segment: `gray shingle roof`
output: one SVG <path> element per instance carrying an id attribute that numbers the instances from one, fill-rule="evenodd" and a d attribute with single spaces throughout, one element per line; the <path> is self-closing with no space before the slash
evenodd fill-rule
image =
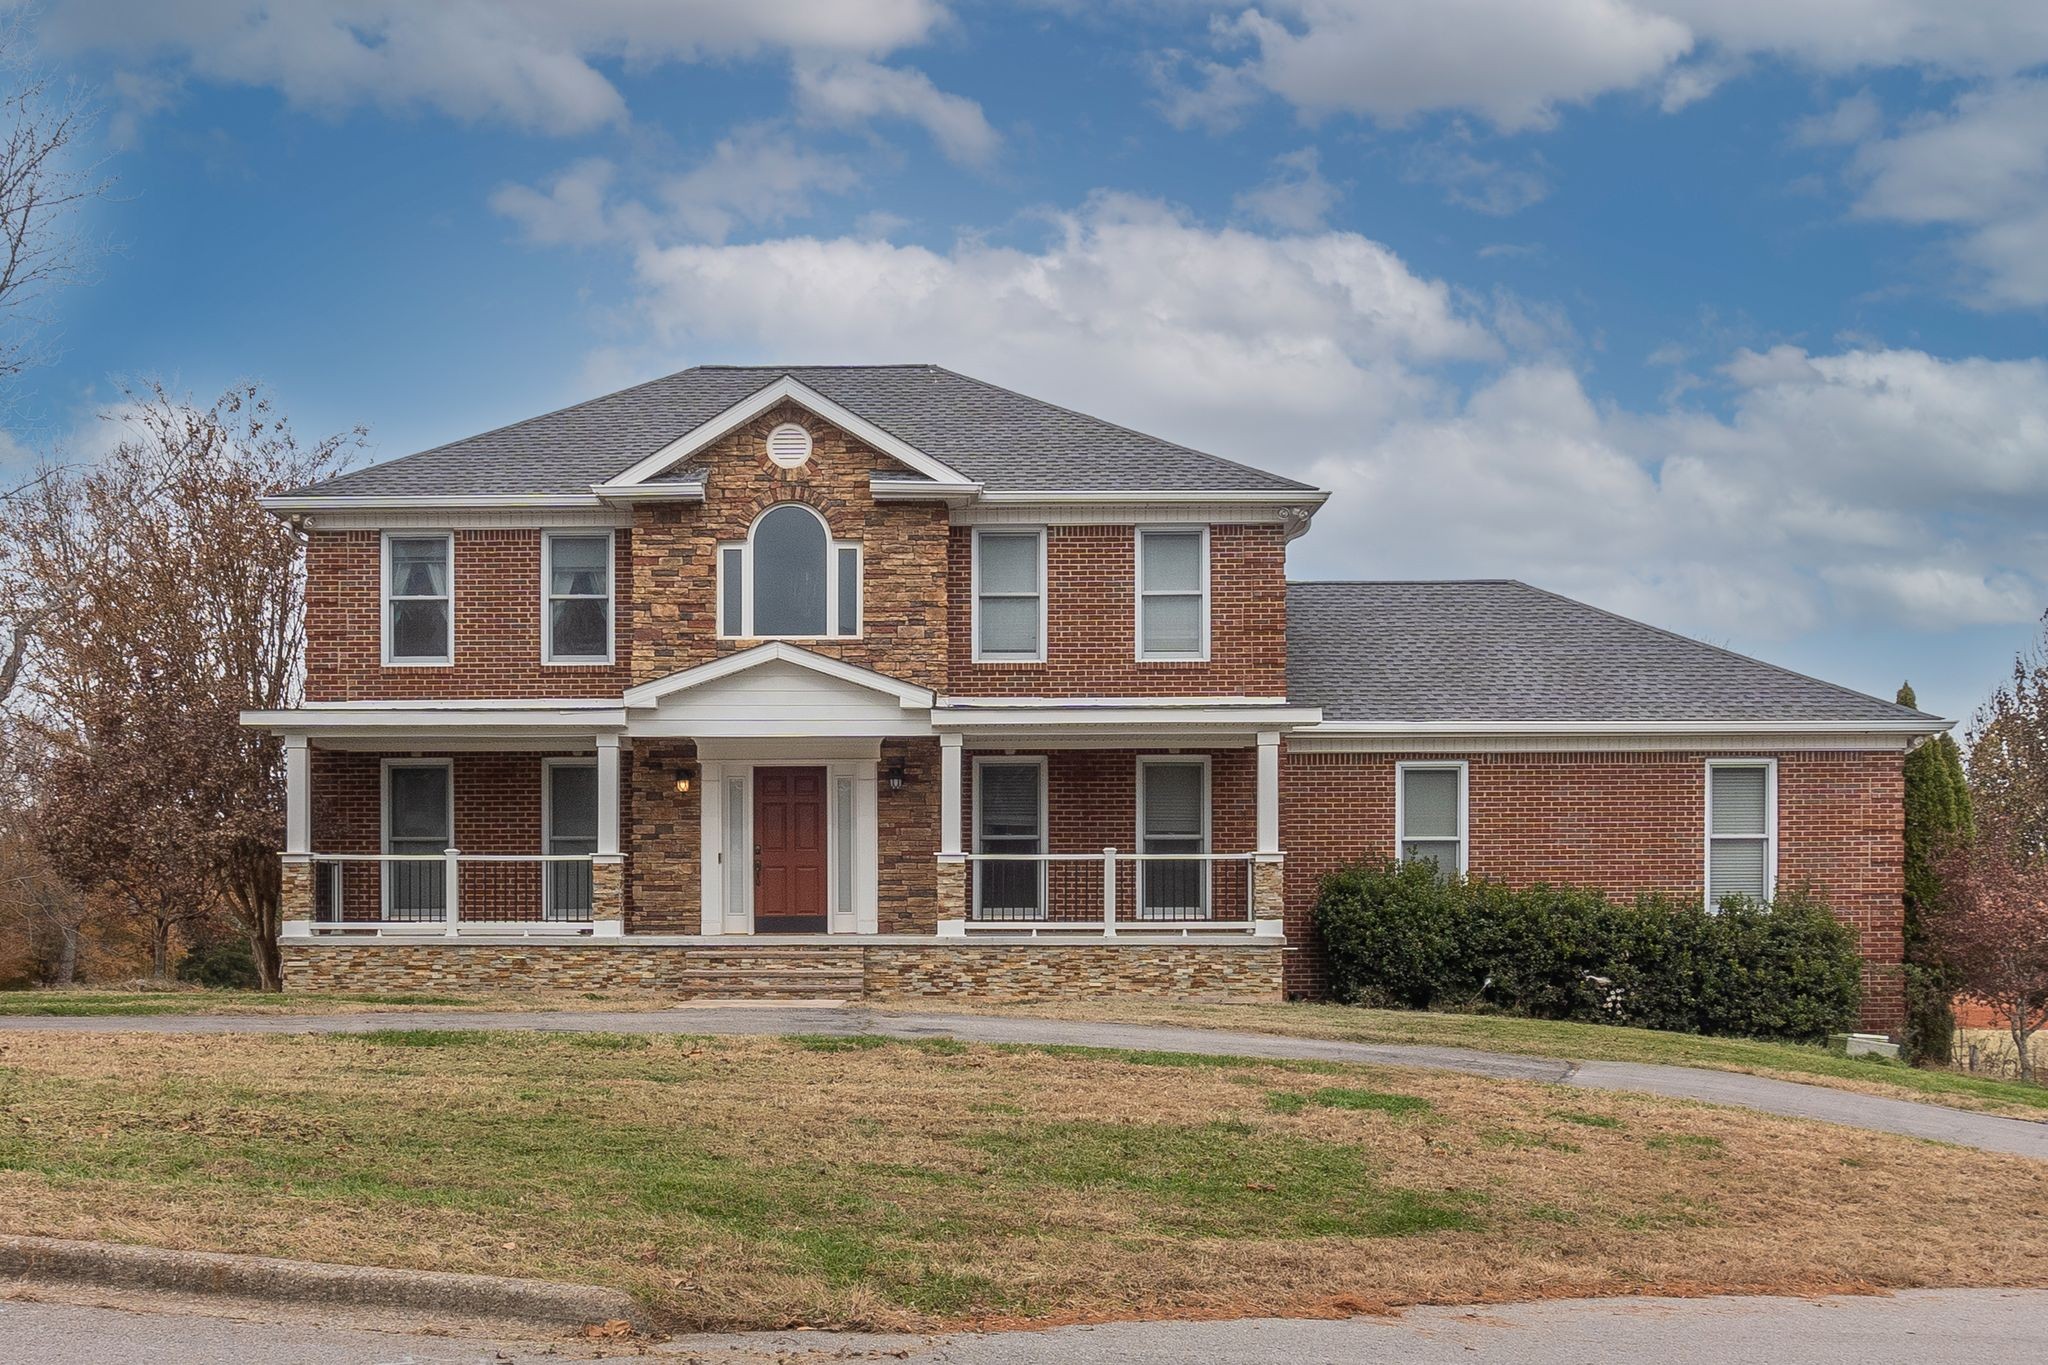
<path id="1" fill-rule="evenodd" d="M 1557 722 L 1928 721 L 1930 731 L 1941 724 L 1925 714 L 1635 621 L 1511 580 L 1447 582 L 1321 582 L 1288 585 L 1289 700 L 1322 707 L 1326 722 Z"/>
<path id="2" fill-rule="evenodd" d="M 1307 490 L 1308 486 L 1035 399 L 932 365 L 831 367 L 697 367 L 547 414 L 344 475 L 296 492 L 297 496 L 474 496 L 583 493 L 787 374 L 940 462 L 991 489 L 1008 491 Z"/>

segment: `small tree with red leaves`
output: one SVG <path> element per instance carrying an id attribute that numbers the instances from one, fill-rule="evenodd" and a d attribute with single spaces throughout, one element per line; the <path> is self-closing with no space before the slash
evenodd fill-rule
<path id="1" fill-rule="evenodd" d="M 2031 1050 L 2033 1035 L 2048 1024 L 2048 859 L 2032 849 L 2026 836 L 1995 816 L 1982 816 L 1978 838 L 1949 854 L 1942 869 L 1942 913 L 1934 918 L 1932 930 L 1962 990 L 1991 1004 L 2007 1016 L 2022 1080 L 2036 1080 Z"/>

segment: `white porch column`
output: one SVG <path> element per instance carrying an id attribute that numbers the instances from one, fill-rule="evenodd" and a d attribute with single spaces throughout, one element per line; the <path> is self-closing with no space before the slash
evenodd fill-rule
<path id="1" fill-rule="evenodd" d="M 1276 854 L 1280 852 L 1280 803 L 1279 784 L 1280 762 L 1280 735 L 1276 732 L 1260 732 L 1257 739 L 1256 796 L 1256 851 L 1261 854 Z"/>
<path id="2" fill-rule="evenodd" d="M 940 735 L 941 752 L 940 817 L 940 854 L 960 855 L 963 851 L 963 753 L 961 736 L 953 732 Z"/>
<path id="3" fill-rule="evenodd" d="M 600 734 L 595 737 L 596 755 L 597 814 L 596 855 L 617 855 L 620 851 L 620 787 L 619 736 L 612 734 Z"/>
<path id="4" fill-rule="evenodd" d="M 286 736 L 284 743 L 284 757 L 287 791 L 287 815 L 284 854 L 289 855 L 303 855 L 311 852 L 310 824 L 310 758 L 309 741 L 305 735 Z"/>

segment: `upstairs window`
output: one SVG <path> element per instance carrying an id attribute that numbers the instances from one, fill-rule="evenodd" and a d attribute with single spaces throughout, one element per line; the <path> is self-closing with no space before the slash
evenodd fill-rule
<path id="1" fill-rule="evenodd" d="M 1710 761 L 1707 770 L 1708 806 L 1707 818 L 1706 901 L 1710 910 L 1731 896 L 1767 901 L 1774 891 L 1776 818 L 1775 765 L 1768 760 Z"/>
<path id="2" fill-rule="evenodd" d="M 453 537 L 445 532 L 421 535 L 388 535 L 385 541 L 384 585 L 385 593 L 383 644 L 384 663 L 395 665 L 446 665 L 453 661 Z"/>
<path id="3" fill-rule="evenodd" d="M 996 662 L 1042 662 L 1045 657 L 1045 538 L 1042 529 L 1003 530 L 977 528 L 972 544 L 974 660 Z"/>
<path id="4" fill-rule="evenodd" d="M 608 664 L 613 660 L 612 539 L 609 533 L 589 534 L 548 534 L 543 538 L 544 624 L 544 662 L 557 664 Z"/>
<path id="5" fill-rule="evenodd" d="M 1203 660 L 1208 656 L 1208 549 L 1206 528 L 1142 529 L 1137 534 L 1137 657 L 1141 660 Z"/>
<path id="6" fill-rule="evenodd" d="M 807 505 L 783 502 L 759 516 L 746 541 L 722 545 L 719 551 L 719 634 L 729 638 L 851 638 L 861 631 L 861 551 L 858 543 L 833 541 L 822 517 Z"/>
<path id="7" fill-rule="evenodd" d="M 1466 794 L 1467 769 L 1463 763 L 1398 764 L 1396 816 L 1400 860 L 1434 862 L 1440 876 L 1447 877 L 1465 872 L 1467 839 Z"/>

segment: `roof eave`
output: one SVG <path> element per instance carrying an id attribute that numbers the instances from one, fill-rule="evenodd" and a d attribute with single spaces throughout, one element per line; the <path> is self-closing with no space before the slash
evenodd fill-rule
<path id="1" fill-rule="evenodd" d="M 1325 720 L 1312 733 L 1332 735 L 1385 736 L 1525 735 L 1536 736 L 1604 736 L 1620 734 L 1857 734 L 1932 735 L 1948 730 L 1954 722 L 1936 717 L 1909 717 L 1889 719 L 1671 720 L 1476 721 L 1361 721 Z"/>

